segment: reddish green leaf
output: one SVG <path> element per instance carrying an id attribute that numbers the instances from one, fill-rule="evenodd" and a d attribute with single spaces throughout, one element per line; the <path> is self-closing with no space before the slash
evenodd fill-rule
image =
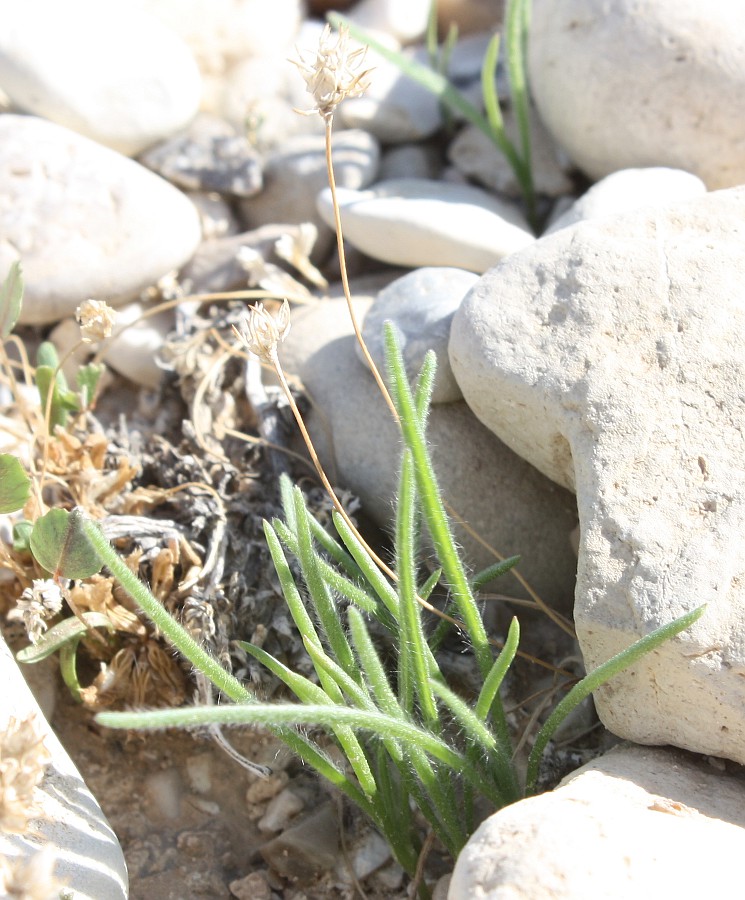
<path id="1" fill-rule="evenodd" d="M 0 454 L 0 513 L 11 513 L 23 508 L 30 494 L 31 482 L 18 458 L 10 454 Z"/>
<path id="2" fill-rule="evenodd" d="M 54 509 L 36 521 L 30 539 L 31 551 L 41 566 L 55 576 L 71 579 L 82 579 L 98 572 L 101 568 L 101 562 L 95 549 L 88 540 L 82 527 L 82 512 L 77 508 L 70 512 L 60 509 Z"/>

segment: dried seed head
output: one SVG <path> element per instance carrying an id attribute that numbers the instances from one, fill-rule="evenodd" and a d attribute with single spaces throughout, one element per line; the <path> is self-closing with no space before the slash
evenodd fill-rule
<path id="1" fill-rule="evenodd" d="M 331 118 L 338 104 L 348 97 L 358 97 L 369 87 L 368 77 L 372 69 L 363 69 L 367 47 L 352 46 L 348 29 L 343 27 L 333 36 L 330 26 L 326 24 L 319 41 L 319 45 L 317 51 L 297 51 L 299 59 L 289 60 L 298 67 L 306 81 L 307 89 L 314 101 L 314 108 L 302 113 L 311 114 L 316 111 L 325 119 Z"/>
<path id="2" fill-rule="evenodd" d="M 43 738 L 37 730 L 33 716 L 21 721 L 11 717 L 4 731 L 0 736 L 0 831 L 14 833 L 22 833 L 27 830 L 29 820 L 39 815 L 34 793 L 43 778 L 45 767 L 51 758 L 43 743 Z"/>
<path id="3" fill-rule="evenodd" d="M 66 884 L 55 877 L 54 870 L 57 859 L 55 848 L 51 844 L 47 844 L 32 856 L 14 859 L 6 858 L 0 859 L 0 896 L 20 900 L 53 900 L 72 895 L 65 890 Z"/>
<path id="4" fill-rule="evenodd" d="M 10 612 L 8 617 L 12 619 L 20 618 L 23 622 L 30 640 L 35 644 L 47 628 L 45 620 L 53 616 L 61 610 L 63 594 L 59 585 L 51 579 L 45 580 L 36 579 L 32 582 L 32 586 L 24 590 L 17 601 L 15 609 Z"/>
<path id="5" fill-rule="evenodd" d="M 103 340 L 111 335 L 116 315 L 115 310 L 102 301 L 87 299 L 76 309 L 76 319 L 81 329 L 82 341 L 91 342 Z"/>
<path id="6" fill-rule="evenodd" d="M 249 351 L 253 353 L 263 361 L 271 365 L 275 364 L 277 347 L 286 337 L 290 330 L 290 307 L 288 302 L 285 298 L 276 316 L 272 316 L 260 303 L 248 308 L 247 314 L 241 326 L 240 330 L 233 325 L 233 331 Z"/>

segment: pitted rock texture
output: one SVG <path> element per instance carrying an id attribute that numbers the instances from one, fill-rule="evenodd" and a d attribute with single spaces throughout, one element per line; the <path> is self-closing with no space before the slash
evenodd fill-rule
<path id="1" fill-rule="evenodd" d="M 710 190 L 735 186 L 745 182 L 745 47 L 741 37 L 745 28 L 745 5 L 727 0 L 660 0 L 641 4 L 636 0 L 535 0 L 532 11 L 528 62 L 530 91 L 545 125 L 574 161 L 594 181 L 616 170 L 644 166 L 671 166 L 699 175 Z"/>
<path id="2" fill-rule="evenodd" d="M 593 668 L 641 636 L 705 602 L 708 611 L 691 629 L 665 644 L 595 695 L 600 718 L 614 733 L 641 743 L 668 743 L 745 762 L 745 569 L 741 538 L 745 522 L 745 285 L 741 274 L 745 240 L 745 188 L 718 192 L 676 205 L 583 222 L 549 236 L 490 270 L 467 295 L 454 318 L 449 349 L 453 371 L 472 410 L 502 440 L 556 482 L 576 490 L 581 528 L 575 613 L 577 631 L 588 668 Z"/>
<path id="3" fill-rule="evenodd" d="M 35 324 L 51 323 L 73 314 L 80 303 L 90 297 L 120 305 L 188 261 L 202 239 L 197 210 L 184 194 L 134 161 L 69 130 L 34 116 L 0 115 L 0 273 L 6 273 L 13 262 L 20 260 L 24 270 L 25 293 L 20 322 Z"/>
<path id="4" fill-rule="evenodd" d="M 511 805 L 484 821 L 460 855 L 450 884 L 449 900 L 472 898 L 483 900 L 583 900 L 670 897 L 689 898 L 727 894 L 738 877 L 739 860 L 745 848 L 745 783 L 739 774 L 722 774 L 705 761 L 680 752 L 623 745 L 582 767 L 564 780 L 557 790 Z M 692 865 L 680 864 L 690 858 Z"/>

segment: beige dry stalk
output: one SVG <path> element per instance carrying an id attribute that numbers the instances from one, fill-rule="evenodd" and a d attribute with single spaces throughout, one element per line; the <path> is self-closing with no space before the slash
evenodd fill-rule
<path id="1" fill-rule="evenodd" d="M 333 116 L 336 108 L 344 99 L 360 96 L 368 86 L 368 77 L 372 70 L 363 68 L 368 47 L 356 47 L 351 44 L 348 29 L 341 27 L 334 42 L 330 28 L 327 24 L 321 36 L 315 56 L 311 53 L 298 51 L 299 59 L 291 61 L 298 67 L 306 81 L 307 88 L 314 101 L 314 109 L 302 113 L 318 112 L 325 122 L 325 150 L 328 180 L 331 193 L 342 287 L 355 334 L 368 366 L 395 421 L 399 418 L 388 390 L 363 338 L 352 300 L 348 279 L 341 218 L 332 157 Z"/>

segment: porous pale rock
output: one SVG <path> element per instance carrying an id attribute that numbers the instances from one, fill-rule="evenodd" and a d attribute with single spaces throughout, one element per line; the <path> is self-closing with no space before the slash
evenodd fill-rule
<path id="1" fill-rule="evenodd" d="M 360 0 L 353 8 L 346 18 L 363 29 L 384 32 L 393 36 L 402 43 L 409 43 L 423 37 L 426 29 L 430 7 L 430 0 L 409 0 L 405 4 L 399 0 Z"/>
<path id="2" fill-rule="evenodd" d="M 245 135 L 239 133 L 228 123 L 221 119 L 203 114 L 196 118 L 189 129 L 154 146 L 139 157 L 140 162 L 182 190 L 212 192 L 235 197 L 250 197 L 259 192 L 262 186 L 261 164 L 257 153 Z"/>
<path id="3" fill-rule="evenodd" d="M 536 0 L 533 5 L 529 43 L 529 82 L 535 103 L 546 125 L 573 160 L 593 181 L 619 169 L 664 165 L 698 174 L 710 190 L 745 183 L 745 45 L 740 39 L 745 29 L 745 5 L 727 0 L 713 0 L 705 5 L 695 0 L 663 0 L 641 5 L 635 0 Z"/>
<path id="4" fill-rule="evenodd" d="M 366 314 L 362 334 L 369 351 L 380 371 L 385 371 L 383 328 L 385 322 L 390 321 L 395 325 L 407 373 L 410 379 L 416 378 L 422 366 L 427 351 L 434 350 L 437 360 L 437 372 L 432 393 L 432 403 L 448 403 L 463 399 L 452 372 L 448 356 L 448 346 L 450 327 L 454 313 L 467 292 L 477 280 L 478 276 L 465 270 L 445 267 L 429 267 L 416 270 L 394 281 L 380 292 Z M 364 363 L 362 351 L 358 343 L 356 349 L 359 360 Z"/>
<path id="5" fill-rule="evenodd" d="M 505 195 L 518 198 L 522 196 L 522 191 L 515 174 L 507 159 L 492 140 L 474 125 L 468 124 L 458 134 L 448 148 L 448 158 L 458 171 L 482 185 Z M 558 147 L 537 118 L 531 117 L 531 165 L 535 192 L 554 198 L 572 191 L 573 183 L 567 173 L 568 165 Z M 519 146 L 514 114 L 509 109 L 503 116 L 506 130 L 511 139 Z"/>
<path id="6" fill-rule="evenodd" d="M 745 369 L 745 289 L 742 272 L 745 188 L 707 194 L 696 200 L 578 223 L 548 236 L 489 271 L 463 300 L 451 327 L 450 358 L 455 376 L 471 409 L 499 437 L 556 482 L 576 490 L 581 528 L 575 615 L 578 636 L 588 669 L 596 667 L 639 637 L 705 603 L 706 614 L 688 630 L 655 650 L 595 695 L 599 715 L 610 731 L 644 744 L 667 743 L 745 763 L 745 574 L 740 537 L 745 527 L 744 425 Z"/>
<path id="7" fill-rule="evenodd" d="M 504 555 L 523 554 L 519 570 L 549 605 L 566 609 L 573 593 L 575 562 L 568 537 L 576 519 L 573 498 L 520 459 L 483 427 L 462 401 L 432 407 L 426 430 L 443 496 L 482 538 Z M 392 521 L 401 447 L 398 431 L 374 381 L 356 357 L 356 342 L 344 300 L 323 301 L 293 314 L 292 330 L 280 351 L 286 370 L 297 375 L 314 401 L 306 420 L 315 444 L 333 484 L 349 488 L 360 497 L 365 513 L 387 529 Z M 475 572 L 494 562 L 494 557 L 457 522 L 454 526 L 457 541 Z M 499 590 L 511 596 L 526 596 L 512 574 L 499 581 Z M 357 312 L 361 320 L 370 301 L 353 286 Z"/>
<path id="8" fill-rule="evenodd" d="M 397 143 L 423 140 L 431 136 L 442 126 L 443 120 L 439 101 L 436 95 L 405 75 L 399 67 L 371 50 L 365 57 L 365 68 L 372 68 L 368 87 L 362 96 L 348 99 L 337 108 L 338 122 L 346 128 L 360 128 L 368 132 L 384 143 Z M 402 55 L 424 65 L 428 65 L 428 56 L 423 49 L 407 48 L 402 51 Z"/>
<path id="9" fill-rule="evenodd" d="M 700 178 L 687 172 L 661 167 L 638 169 L 625 169 L 607 176 L 593 186 L 580 197 L 547 228 L 544 235 L 574 224 L 582 220 L 596 218 L 606 215 L 621 213 L 648 206 L 660 206 L 679 200 L 693 199 L 706 193 L 706 187 Z"/>
<path id="10" fill-rule="evenodd" d="M 0 45 L 0 87 L 17 107 L 51 120 L 130 156 L 185 127 L 198 110 L 201 90 L 200 74 L 190 50 L 177 36 L 153 18 L 123 2 L 91 0 L 28 0 L 4 5 Z"/>
<path id="11" fill-rule="evenodd" d="M 303 15 L 302 0 L 272 0 L 271 4 L 263 0 L 128 0 L 131 4 L 143 9 L 181 37 L 191 50 L 204 76 L 220 78 L 235 65 L 250 57 L 286 55 L 296 36 Z"/>
<path id="12" fill-rule="evenodd" d="M 4 828 L 0 832 L 0 858 L 9 864 L 34 860 L 42 847 L 47 846 L 55 861 L 53 873 L 80 900 L 126 900 L 128 880 L 126 866 L 120 845 L 107 819 L 51 727 L 44 718 L 5 641 L 0 636 L 0 674 L 4 688 L 0 705 L 0 731 L 6 734 L 11 716 L 19 723 L 33 716 L 37 733 L 42 737 L 50 761 L 33 798 L 40 812 L 31 816 L 30 827 L 22 834 L 13 834 Z M 4 816 L 12 806 L 13 788 L 9 753 L 4 750 L 5 781 Z"/>
<path id="13" fill-rule="evenodd" d="M 264 189 L 257 195 L 241 202 L 240 208 L 245 225 L 251 229 L 278 222 L 293 223 L 311 222 L 320 230 L 313 258 L 319 260 L 328 254 L 334 240 L 331 224 L 324 222 L 316 208 L 316 196 L 328 183 L 325 137 L 320 135 L 304 135 L 290 138 L 269 155 L 264 164 Z M 335 178 L 340 189 L 357 189 L 367 187 L 375 177 L 379 163 L 379 145 L 375 139 L 363 131 L 351 130 L 333 134 L 332 157 Z"/>
<path id="14" fill-rule="evenodd" d="M 516 207 L 472 186 L 409 178 L 401 178 L 378 183 L 366 191 L 341 190 L 337 192 L 345 238 L 369 256 L 391 264 L 412 267 L 442 265 L 483 273 L 500 259 L 532 243 L 534 238 L 525 219 Z M 318 210 L 329 225 L 334 222 L 330 191 L 326 189 L 318 196 Z"/>
<path id="15" fill-rule="evenodd" d="M 194 206 L 182 193 L 140 165 L 65 128 L 35 117 L 0 115 L 0 273 L 7 272 L 12 262 L 21 260 L 26 288 L 20 323 L 46 324 L 73 314 L 81 302 L 89 297 L 121 304 L 190 259 L 201 238 L 199 218 Z"/>
<path id="16" fill-rule="evenodd" d="M 702 759 L 674 751 L 623 745 L 577 770 L 554 791 L 513 804 L 487 819 L 471 838 L 457 860 L 448 895 L 451 900 L 477 897 L 481 900 L 532 900 L 549 897 L 554 900 L 627 900 L 631 897 L 692 897 L 726 896 L 740 879 L 740 861 L 745 848 L 745 785 L 738 775 L 723 775 Z"/>

